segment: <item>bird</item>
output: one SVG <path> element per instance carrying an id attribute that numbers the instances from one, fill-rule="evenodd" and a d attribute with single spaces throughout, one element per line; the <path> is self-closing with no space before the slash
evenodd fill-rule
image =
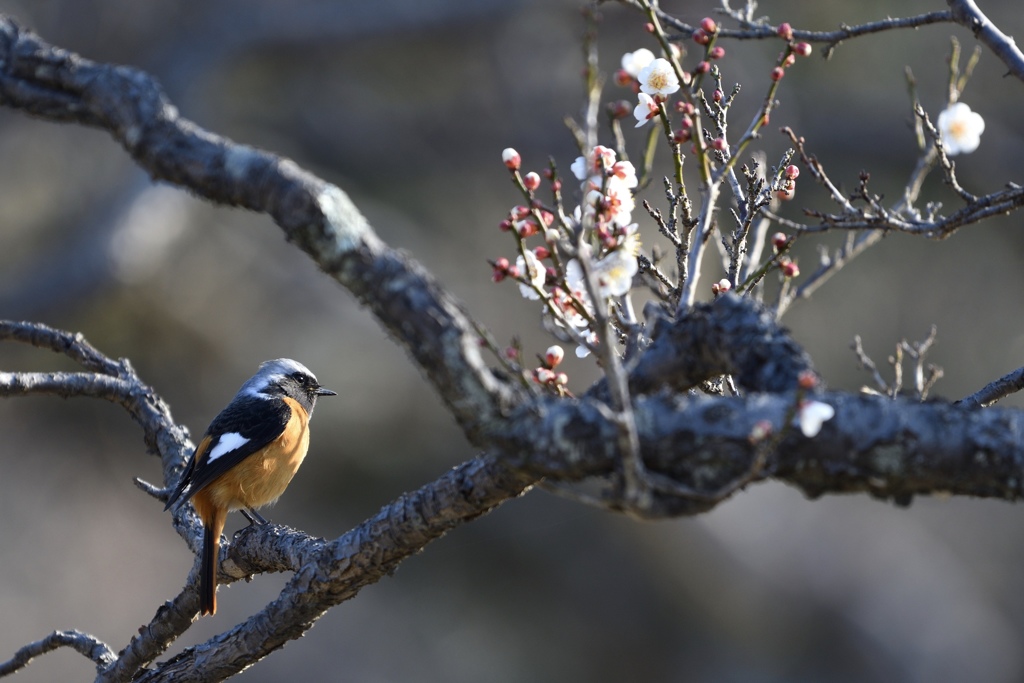
<path id="1" fill-rule="evenodd" d="M 203 540 L 199 590 L 201 615 L 214 615 L 217 609 L 216 586 L 220 539 L 229 511 L 240 510 L 251 525 L 268 523 L 255 509 L 275 502 L 282 495 L 306 456 L 309 443 L 309 422 L 318 398 L 337 394 L 321 386 L 315 376 L 302 363 L 286 358 L 262 362 L 255 374 L 245 382 L 230 403 L 213 419 L 195 450 L 175 489 L 167 500 L 164 510 L 174 508 L 175 513 L 190 500 L 203 525 Z"/>

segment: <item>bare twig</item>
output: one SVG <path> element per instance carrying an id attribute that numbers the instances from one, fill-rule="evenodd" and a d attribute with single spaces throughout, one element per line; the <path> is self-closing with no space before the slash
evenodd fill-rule
<path id="1" fill-rule="evenodd" d="M 955 405 L 971 409 L 990 406 L 1005 397 L 1024 389 L 1024 366 L 990 383 L 976 392 L 956 402 Z"/>
<path id="2" fill-rule="evenodd" d="M 5 662 L 0 663 L 0 676 L 5 676 L 15 672 L 27 666 L 34 658 L 62 647 L 70 647 L 95 663 L 97 671 L 101 671 L 111 664 L 117 657 L 110 647 L 93 636 L 76 630 L 68 631 L 55 631 L 41 640 L 29 644 L 19 649 L 12 658 Z"/>

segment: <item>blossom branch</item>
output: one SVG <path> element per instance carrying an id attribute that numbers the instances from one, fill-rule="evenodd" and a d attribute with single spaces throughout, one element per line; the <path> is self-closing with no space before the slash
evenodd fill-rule
<path id="1" fill-rule="evenodd" d="M 942 10 L 909 17 L 889 18 L 854 26 L 843 25 L 835 31 L 814 31 L 794 29 L 793 36 L 799 40 L 825 44 L 823 52 L 826 59 L 843 41 L 879 32 L 900 29 L 914 29 L 938 23 L 957 23 L 968 29 L 998 57 L 1007 66 L 1008 72 L 1024 82 L 1024 56 L 1012 37 L 1005 34 L 984 14 L 973 0 L 946 0 L 950 10 Z M 722 38 L 741 40 L 762 40 L 776 37 L 775 28 L 767 23 L 753 21 L 742 13 L 730 11 L 726 2 L 726 13 L 739 23 L 740 29 L 722 29 L 720 33 Z M 665 25 L 680 32 L 682 36 L 670 36 L 674 41 L 688 38 L 697 28 L 659 9 L 658 16 Z M 621 0 L 624 4 L 637 6 L 636 0 Z"/>
<path id="2" fill-rule="evenodd" d="M 952 11 L 935 11 L 915 16 L 899 18 L 889 18 L 854 26 L 842 25 L 839 29 L 832 31 L 814 31 L 793 29 L 793 35 L 796 39 L 825 44 L 826 59 L 836 47 L 844 41 L 873 33 L 896 29 L 914 29 L 931 24 L 954 22 L 954 16 Z M 721 34 L 723 38 L 743 40 L 776 38 L 776 28 L 766 23 L 751 21 L 743 16 L 726 12 L 744 28 L 738 29 L 722 29 Z M 696 27 L 672 16 L 659 9 L 659 16 L 667 25 L 681 32 L 684 37 L 689 37 Z"/>

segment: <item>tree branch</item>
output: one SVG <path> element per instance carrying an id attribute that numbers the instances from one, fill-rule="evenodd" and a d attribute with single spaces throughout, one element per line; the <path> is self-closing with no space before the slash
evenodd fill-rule
<path id="1" fill-rule="evenodd" d="M 70 647 L 95 663 L 98 671 L 101 671 L 115 661 L 116 656 L 109 646 L 91 635 L 75 630 L 55 631 L 42 639 L 27 645 L 18 650 L 10 660 L 0 663 L 0 676 L 5 676 L 15 672 L 25 667 L 36 657 L 62 647 Z"/>

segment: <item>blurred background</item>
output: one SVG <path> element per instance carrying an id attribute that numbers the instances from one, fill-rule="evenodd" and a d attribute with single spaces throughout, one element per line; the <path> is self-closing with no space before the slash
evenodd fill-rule
<path id="1" fill-rule="evenodd" d="M 908 511 L 858 496 L 809 501 L 783 484 L 757 485 L 700 518 L 646 524 L 534 492 L 457 531 L 323 618 L 306 636 L 243 673 L 238 680 L 477 681 L 1024 681 L 1024 526 L 1018 506 L 988 501 L 918 499 Z M 576 0 L 292 0 L 0 0 L 0 7 L 49 41 L 94 60 L 134 65 L 156 75 L 184 116 L 215 132 L 292 158 L 348 192 L 384 239 L 423 261 L 501 341 L 520 334 L 529 358 L 552 342 L 539 331 L 537 310 L 510 283 L 492 284 L 486 259 L 513 254 L 512 241 L 496 227 L 518 198 L 499 159 L 503 147 L 516 146 L 527 170 L 541 170 L 550 154 L 565 172 L 577 153 L 561 118 L 580 112 L 583 23 Z M 415 368 L 350 295 L 324 276 L 263 216 L 210 205 L 174 188 L 152 183 L 104 132 L 43 122 L 0 109 L 0 317 L 34 320 L 81 333 L 110 356 L 126 357 L 172 405 L 175 417 L 198 435 L 264 358 L 298 358 L 340 395 L 317 407 L 310 458 L 269 518 L 321 536 L 337 537 L 395 497 L 474 455 Z M 181 586 L 194 560 L 156 503 L 132 486 L 132 476 L 158 481 L 160 468 L 121 409 L 96 401 L 35 397 L 0 401 L 0 659 L 55 629 L 81 628 L 119 649 Z M 1023 363 L 1024 237 L 1018 214 L 967 228 L 943 242 L 890 236 L 784 318 L 832 388 L 855 391 L 867 381 L 848 346 L 856 333 L 881 366 L 899 338 L 921 339 L 935 323 L 939 338 L 930 359 L 946 369 L 935 393 L 956 400 Z M 790 69 L 761 147 L 774 164 L 787 146 L 777 127 L 791 125 L 847 191 L 867 169 L 873 190 L 896 202 L 917 157 L 903 67 L 912 67 L 924 106 L 934 118 L 945 104 L 950 35 L 972 50 L 972 36 L 948 24 L 876 35 L 841 45 L 828 63 L 817 54 Z M 1022 180 L 1024 86 L 986 53 L 962 99 L 987 120 L 979 151 L 956 159 L 961 183 L 979 195 Z M 759 7 L 774 22 L 815 30 L 946 8 L 940 0 L 779 2 Z M 725 43 L 724 81 L 744 85 L 731 124 L 741 131 L 763 98 L 780 42 Z M 219 615 L 196 623 L 170 654 L 228 628 L 272 599 L 287 577 L 266 576 L 221 590 Z M 610 75 L 625 51 L 655 46 L 636 13 L 608 4 L 600 30 L 601 62 Z M 12 681 L 89 680 L 94 668 L 80 655 L 64 650 L 42 657 Z M 63 358 L 8 343 L 0 347 L 0 370 L 70 370 Z M 1017 0 L 982 0 L 982 8 L 1009 35 L 1024 30 Z M 784 214 L 799 221 L 802 208 L 833 209 L 805 174 Z M 662 4 L 692 24 L 710 12 L 711 1 Z M 931 177 L 923 199 L 960 207 L 939 177 Z M 567 360 L 574 390 L 583 391 L 594 375 L 589 363 Z M 796 251 L 805 273 L 813 269 L 816 240 L 806 238 Z M 659 239 L 638 210 L 647 247 Z M 627 141 L 637 157 L 643 134 L 629 131 Z M 608 99 L 633 98 L 612 84 Z M 703 290 L 721 276 L 709 265 Z M 644 196 L 661 203 L 657 184 Z"/>

